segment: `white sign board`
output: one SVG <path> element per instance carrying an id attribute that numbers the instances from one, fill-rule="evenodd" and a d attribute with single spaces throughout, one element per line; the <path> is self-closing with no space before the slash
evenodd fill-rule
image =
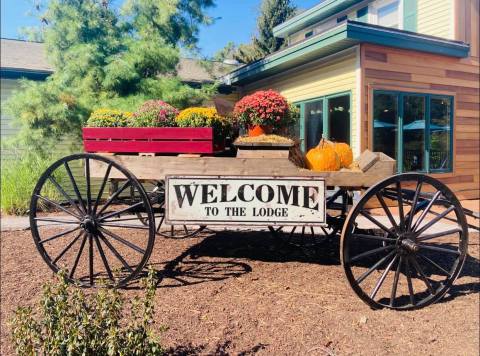
<path id="1" fill-rule="evenodd" d="M 233 225 L 291 225 L 318 226 L 325 225 L 326 218 L 325 199 L 325 183 L 322 178 L 312 177 L 259 177 L 231 176 L 166 176 L 166 224 Z"/>

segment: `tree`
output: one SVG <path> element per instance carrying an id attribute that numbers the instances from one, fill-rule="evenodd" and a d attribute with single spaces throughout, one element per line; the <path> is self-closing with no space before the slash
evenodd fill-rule
<path id="1" fill-rule="evenodd" d="M 280 38 L 276 38 L 273 34 L 273 28 L 291 18 L 296 13 L 296 7 L 292 4 L 291 0 L 263 0 L 260 11 L 260 14 L 257 20 L 257 36 L 254 36 L 251 43 L 249 44 L 240 45 L 235 55 L 235 59 L 244 63 L 249 63 L 262 58 L 269 54 L 281 49 L 284 45 L 284 39 Z"/>
<path id="2" fill-rule="evenodd" d="M 180 108 L 203 101 L 213 93 L 214 87 L 195 89 L 183 84 L 175 75 L 181 48 L 193 48 L 196 44 L 199 25 L 211 23 L 210 18 L 204 14 L 204 10 L 213 5 L 213 0 L 127 0 L 120 11 L 113 8 L 108 0 L 51 0 L 42 16 L 44 25 L 42 35 L 44 39 L 49 62 L 54 66 L 55 72 L 44 82 L 23 81 L 22 87 L 7 104 L 8 112 L 19 121 L 22 129 L 20 138 L 32 145 L 45 149 L 46 138 L 58 139 L 68 133 L 79 139 L 82 127 L 92 110 L 101 107 L 133 110 L 143 101 L 149 99 L 161 99 Z"/>

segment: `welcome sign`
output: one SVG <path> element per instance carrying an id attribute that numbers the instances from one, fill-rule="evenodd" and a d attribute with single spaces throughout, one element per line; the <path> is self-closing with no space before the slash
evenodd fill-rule
<path id="1" fill-rule="evenodd" d="M 297 225 L 318 226 L 325 225 L 326 216 L 325 199 L 325 183 L 323 179 L 315 177 L 259 177 L 231 176 L 166 176 L 166 214 L 165 219 L 167 224 L 232 225 Z"/>

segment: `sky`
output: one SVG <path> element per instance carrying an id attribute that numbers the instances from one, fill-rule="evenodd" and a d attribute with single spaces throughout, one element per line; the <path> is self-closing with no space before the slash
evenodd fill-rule
<path id="1" fill-rule="evenodd" d="M 199 38 L 199 46 L 203 56 L 210 57 L 225 46 L 230 41 L 237 43 L 247 43 L 255 32 L 255 24 L 261 0 L 216 0 L 217 6 L 208 11 L 209 15 L 217 19 L 215 23 L 208 27 L 202 27 Z M 1 38 L 18 38 L 20 27 L 34 26 L 38 24 L 36 19 L 28 15 L 32 7 L 32 0 L 1 0 Z M 303 9 L 307 9 L 317 4 L 321 0 L 293 0 L 294 4 Z M 121 4 L 122 0 L 116 0 L 114 4 Z"/>

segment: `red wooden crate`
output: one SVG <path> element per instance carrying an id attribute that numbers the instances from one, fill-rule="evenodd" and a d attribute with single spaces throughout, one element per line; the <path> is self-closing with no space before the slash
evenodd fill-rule
<path id="1" fill-rule="evenodd" d="M 224 141 L 219 142 L 214 138 L 213 128 L 160 128 L 156 127 L 150 128 L 110 128 L 106 127 L 104 128 L 83 128 L 83 137 L 84 151 L 89 152 L 128 153 L 137 153 L 141 152 L 150 153 L 195 153 L 212 154 L 222 150 L 226 147 Z"/>

